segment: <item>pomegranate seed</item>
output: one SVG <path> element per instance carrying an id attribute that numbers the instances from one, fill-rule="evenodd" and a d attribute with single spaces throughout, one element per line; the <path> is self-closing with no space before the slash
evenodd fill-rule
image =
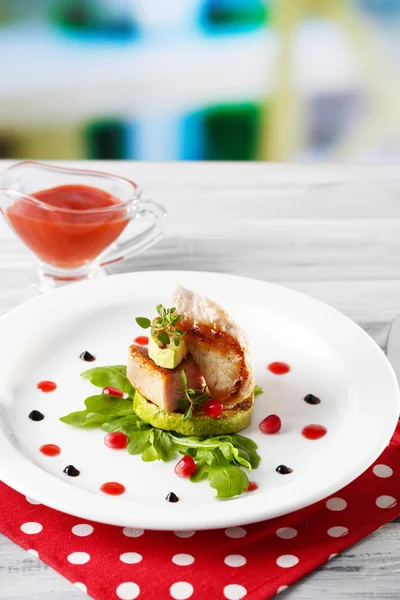
<path id="1" fill-rule="evenodd" d="M 210 399 L 204 403 L 203 408 L 205 414 L 210 417 L 215 418 L 219 418 L 221 415 L 223 411 L 223 404 L 220 402 Z"/>
<path id="2" fill-rule="evenodd" d="M 108 447 L 114 449 L 123 449 L 127 447 L 128 439 L 126 435 L 121 432 L 115 432 L 107 434 L 104 438 L 104 444 Z"/>
<path id="3" fill-rule="evenodd" d="M 250 481 L 248 487 L 246 491 L 249 492 L 251 492 L 257 490 L 259 486 L 257 486 L 259 485 L 255 482 Z"/>
<path id="4" fill-rule="evenodd" d="M 281 428 L 281 419 L 276 414 L 271 414 L 262 420 L 260 424 L 259 423 L 259 428 L 263 433 L 268 434 L 273 434 L 278 433 Z"/>
<path id="5" fill-rule="evenodd" d="M 110 386 L 106 386 L 108 387 L 103 388 L 102 393 L 104 394 L 108 394 L 113 396 L 122 397 L 124 395 L 122 391 Z"/>
<path id="6" fill-rule="evenodd" d="M 185 477 L 189 477 L 193 474 L 196 469 L 196 464 L 193 458 L 189 455 L 185 455 L 175 466 L 174 470 L 176 474 L 180 477 L 184 478 Z"/>

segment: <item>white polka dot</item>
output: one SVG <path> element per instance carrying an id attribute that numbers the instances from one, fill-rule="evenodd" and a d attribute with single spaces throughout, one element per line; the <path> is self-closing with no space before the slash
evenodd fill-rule
<path id="1" fill-rule="evenodd" d="M 294 555 L 280 555 L 276 561 L 277 565 L 283 568 L 289 568 L 295 566 L 299 561 L 298 557 Z"/>
<path id="2" fill-rule="evenodd" d="M 90 555 L 88 553 L 84 552 L 75 552 L 68 555 L 67 559 L 71 564 L 75 564 L 78 565 L 87 563 L 90 559 Z"/>
<path id="3" fill-rule="evenodd" d="M 297 536 L 298 534 L 297 530 L 293 528 L 289 527 L 285 527 L 277 530 L 276 533 L 277 536 L 282 539 L 291 539 Z"/>
<path id="4" fill-rule="evenodd" d="M 377 477 L 384 478 L 388 478 L 392 476 L 393 474 L 393 469 L 390 467 L 386 465 L 382 464 L 378 464 L 373 467 L 373 472 Z"/>
<path id="5" fill-rule="evenodd" d="M 376 500 L 376 505 L 380 508 L 385 509 L 393 507 L 397 504 L 397 500 L 394 497 L 386 495 L 381 495 L 383 496 L 379 496 Z"/>
<path id="6" fill-rule="evenodd" d="M 343 499 L 338 497 L 334 497 L 327 500 L 326 505 L 327 508 L 332 511 L 340 511 L 344 510 L 347 506 L 347 502 Z"/>
<path id="7" fill-rule="evenodd" d="M 175 582 L 170 588 L 170 596 L 176 600 L 185 600 L 191 597 L 193 593 L 194 589 L 190 583 L 184 582 Z"/>
<path id="8" fill-rule="evenodd" d="M 79 524 L 72 527 L 72 533 L 77 536 L 82 537 L 88 536 L 93 533 L 94 529 L 95 528 L 91 525 L 87 524 Z"/>
<path id="9" fill-rule="evenodd" d="M 330 560 L 336 557 L 337 555 L 337 553 L 334 553 L 330 555 L 328 559 L 329 560 Z"/>
<path id="10" fill-rule="evenodd" d="M 122 600 L 134 600 L 139 596 L 140 592 L 140 588 L 136 583 L 132 582 L 124 582 L 117 587 L 116 592 L 117 596 Z"/>
<path id="11" fill-rule="evenodd" d="M 189 554 L 175 554 L 172 559 L 173 563 L 179 566 L 186 566 L 191 565 L 194 561 L 195 560 L 193 556 Z"/>
<path id="12" fill-rule="evenodd" d="M 232 527 L 225 530 L 225 535 L 229 537 L 230 538 L 241 538 L 245 536 L 246 536 L 247 532 L 244 528 L 240 527 Z"/>
<path id="13" fill-rule="evenodd" d="M 329 528 L 327 532 L 330 537 L 339 538 L 339 537 L 343 537 L 348 534 L 348 528 L 341 526 L 336 526 Z"/>
<path id="14" fill-rule="evenodd" d="M 246 559 L 244 556 L 240 555 L 232 554 L 234 555 L 230 555 L 226 556 L 224 560 L 225 564 L 231 567 L 240 567 L 246 564 Z"/>
<path id="15" fill-rule="evenodd" d="M 39 555 L 37 551 L 33 549 L 29 549 L 26 551 L 36 558 L 39 558 Z"/>
<path id="16" fill-rule="evenodd" d="M 123 528 L 123 534 L 128 537 L 134 538 L 139 537 L 144 534 L 144 529 L 134 528 L 130 527 L 127 527 Z"/>
<path id="17" fill-rule="evenodd" d="M 20 528 L 24 533 L 29 534 L 36 534 L 41 532 L 43 528 L 41 524 L 36 522 L 27 522 L 23 524 L 22 524 Z"/>
<path id="18" fill-rule="evenodd" d="M 245 587 L 241 585 L 235 584 L 231 584 L 224 587 L 224 596 L 229 600 L 239 600 L 243 598 L 247 595 L 247 591 Z"/>
<path id="19" fill-rule="evenodd" d="M 39 505 L 42 504 L 38 501 L 34 499 L 27 496 L 26 497 L 26 501 L 33 505 Z"/>
<path id="20" fill-rule="evenodd" d="M 288 589 L 289 586 L 285 585 L 278 587 L 277 594 L 278 594 Z"/>
<path id="21" fill-rule="evenodd" d="M 175 531 L 174 533 L 177 537 L 182 538 L 187 538 L 192 537 L 195 533 L 195 531 L 190 530 L 187 531 Z"/>
<path id="22" fill-rule="evenodd" d="M 85 584 L 81 582 L 75 582 L 75 584 L 74 585 L 80 590 L 85 593 L 87 593 L 87 588 Z"/>
<path id="23" fill-rule="evenodd" d="M 120 555 L 120 559 L 122 563 L 129 564 L 135 564 L 141 562 L 143 556 L 138 553 L 134 552 L 128 552 Z"/>

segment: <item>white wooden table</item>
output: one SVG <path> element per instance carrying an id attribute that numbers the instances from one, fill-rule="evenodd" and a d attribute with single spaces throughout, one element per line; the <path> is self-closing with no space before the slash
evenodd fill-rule
<path id="1" fill-rule="evenodd" d="M 162 164 L 109 162 L 87 166 L 124 175 L 136 179 L 151 196 L 164 203 L 170 214 L 169 232 L 163 241 L 144 255 L 114 267 L 114 271 L 158 269 L 182 269 L 205 270 L 240 274 L 280 283 L 329 303 L 356 321 L 384 348 L 389 324 L 400 311 L 400 174 L 396 167 L 327 167 L 216 163 L 188 163 Z M 400 520 L 384 527 L 281 595 L 289 600 L 400 599 Z M 83 597 L 81 592 L 51 569 L 0 535 L 0 600 L 77 600 Z M 33 257 L 12 234 L 0 223 L 0 314 L 10 309 L 28 297 L 27 284 Z M 0 162 L 0 171 L 10 163 Z"/>

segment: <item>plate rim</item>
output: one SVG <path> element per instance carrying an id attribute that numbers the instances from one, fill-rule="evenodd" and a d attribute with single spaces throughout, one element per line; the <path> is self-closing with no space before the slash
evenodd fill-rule
<path id="1" fill-rule="evenodd" d="M 261 284 L 266 290 L 271 287 L 290 295 L 294 298 L 299 297 L 337 315 L 349 326 L 356 330 L 358 336 L 362 336 L 365 343 L 373 347 L 385 367 L 388 383 L 392 386 L 393 400 L 393 422 L 391 426 L 388 425 L 379 445 L 379 450 L 365 455 L 359 463 L 340 477 L 336 477 L 333 483 L 324 487 L 323 496 L 320 492 L 316 498 L 313 492 L 303 495 L 301 500 L 294 499 L 289 510 L 276 509 L 265 515 L 259 510 L 253 515 L 248 514 L 242 517 L 238 514 L 227 517 L 217 524 L 208 518 L 205 522 L 194 525 L 186 519 L 171 523 L 157 522 L 157 518 L 140 518 L 129 521 L 123 516 L 116 515 L 110 520 L 108 515 L 102 516 L 101 510 L 82 510 L 68 505 L 68 500 L 54 498 L 29 485 L 25 485 L 19 478 L 19 464 L 17 469 L 8 468 L 8 460 L 0 464 L 0 479 L 17 491 L 27 496 L 31 496 L 46 506 L 73 516 L 97 522 L 120 526 L 142 527 L 149 530 L 159 530 L 214 529 L 249 524 L 278 517 L 309 506 L 324 499 L 337 492 L 357 478 L 375 462 L 389 442 L 397 426 L 400 403 L 399 385 L 393 369 L 385 354 L 375 341 L 358 325 L 348 317 L 331 306 L 306 294 L 281 285 L 254 278 L 238 275 L 215 272 L 178 270 L 147 270 L 110 275 L 99 280 L 74 283 L 29 300 L 14 308 L 0 318 L 0 332 L 3 324 L 16 318 L 30 306 L 43 303 L 43 298 L 62 297 L 67 290 L 93 287 L 99 281 L 121 280 L 144 276 L 156 277 L 161 275 L 165 277 L 191 277 L 196 276 L 215 277 L 215 276 Z M 27 463 L 28 467 L 33 465 L 46 475 L 46 479 L 55 480 L 71 489 L 69 484 L 58 480 L 51 474 L 37 466 L 28 458 L 23 455 L 7 437 L 3 427 L 0 427 L 0 447 L 7 443 L 13 446 L 23 464 Z M 90 495 L 91 491 L 81 488 L 72 488 L 80 495 Z M 98 495 L 100 507 L 104 505 L 103 498 Z M 132 508 L 135 502 L 130 502 Z M 175 513 L 171 513 L 172 519 Z"/>

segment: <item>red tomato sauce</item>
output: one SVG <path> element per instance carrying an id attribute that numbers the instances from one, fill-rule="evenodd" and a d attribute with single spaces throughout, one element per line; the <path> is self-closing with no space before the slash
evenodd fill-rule
<path id="1" fill-rule="evenodd" d="M 120 495 L 124 493 L 125 491 L 125 486 L 117 482 L 108 482 L 103 484 L 100 488 L 101 491 L 106 494 L 113 495 Z"/>
<path id="2" fill-rule="evenodd" d="M 52 457 L 59 455 L 61 453 L 61 449 L 58 445 L 52 444 L 44 444 L 46 445 L 42 445 L 39 449 L 41 453 L 47 456 Z"/>
<path id="3" fill-rule="evenodd" d="M 283 362 L 276 361 L 269 364 L 267 367 L 269 371 L 276 375 L 282 375 L 287 374 L 290 370 L 290 366 L 287 364 Z"/>
<path id="4" fill-rule="evenodd" d="M 303 427 L 302 434 L 306 439 L 312 440 L 316 440 L 321 438 L 325 436 L 327 432 L 327 429 L 321 425 L 313 424 Z"/>
<path id="5" fill-rule="evenodd" d="M 32 251 L 44 262 L 61 268 L 76 268 L 93 260 L 117 238 L 129 222 L 125 209 L 89 213 L 84 211 L 92 209 L 100 209 L 120 204 L 120 200 L 104 190 L 84 185 L 64 185 L 29 194 L 45 205 L 55 208 L 50 210 L 38 203 L 24 199 L 19 200 L 7 210 L 7 217 L 14 230 Z"/>

